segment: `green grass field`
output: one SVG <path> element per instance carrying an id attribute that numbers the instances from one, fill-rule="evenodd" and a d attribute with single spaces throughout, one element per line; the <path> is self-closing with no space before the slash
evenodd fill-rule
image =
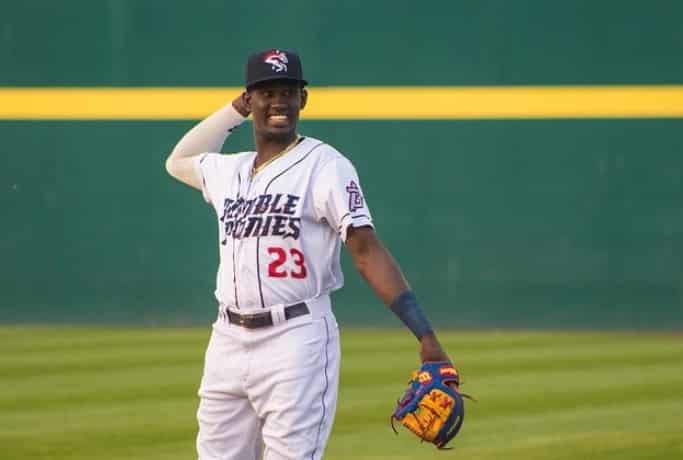
<path id="1" fill-rule="evenodd" d="M 394 403 L 416 361 L 416 343 L 406 331 L 342 330 L 343 355 L 340 398 L 336 421 L 325 459 L 568 459 L 683 459 L 683 336 L 674 334 L 474 332 L 442 332 L 441 339 L 465 375 L 465 391 L 477 396 L 480 402 L 468 404 L 464 428 L 450 451 L 440 453 L 403 430 L 396 437 L 387 423 Z M 209 329 L 148 329 L 1 327 L 0 338 L 0 459 L 167 460 L 196 458 L 194 450 L 196 394 Z"/>

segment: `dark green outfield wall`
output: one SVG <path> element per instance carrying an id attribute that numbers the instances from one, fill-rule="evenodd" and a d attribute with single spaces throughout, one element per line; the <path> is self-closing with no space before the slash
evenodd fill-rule
<path id="1" fill-rule="evenodd" d="M 683 136 L 683 120 L 601 121 L 305 122 L 302 131 L 327 139 L 348 154 L 357 165 L 380 232 L 433 314 L 453 325 L 676 327 L 683 325 L 683 210 Z M 171 181 L 163 172 L 163 159 L 177 136 L 191 125 L 184 122 L 74 122 L 8 123 L 0 124 L 0 136 L 7 145 L 21 146 L 5 157 L 1 173 L 3 218 L 2 261 L 2 319 L 177 322 L 207 319 L 213 314 L 212 287 L 217 260 L 214 215 L 199 194 Z M 389 319 L 351 268 L 346 270 L 349 285 L 339 298 L 339 314 L 344 320 Z M 248 145 L 248 129 L 243 129 L 232 144 L 237 148 Z"/>
<path id="2" fill-rule="evenodd" d="M 298 49 L 304 57 L 309 78 L 314 85 L 427 85 L 681 83 L 683 74 L 681 18 L 683 14 L 683 3 L 678 0 L 440 0 L 425 2 L 406 0 L 328 0 L 250 1 L 208 0 L 197 2 L 174 0 L 75 0 L 56 2 L 45 0 L 2 1 L 0 8 L 0 44 L 0 85 L 67 85 L 167 86 L 238 85 L 242 80 L 242 62 L 251 51 L 275 46 Z"/>
<path id="3" fill-rule="evenodd" d="M 683 320 L 683 119 L 663 120 L 413 121 L 304 121 L 301 132 L 327 140 L 348 155 L 357 166 L 381 236 L 397 257 L 432 317 L 448 326 L 682 328 Z M 681 2 L 496 1 L 430 2 L 431 10 L 404 2 L 294 2 L 272 15 L 263 3 L 210 1 L 203 10 L 186 2 L 119 1 L 102 2 L 5 2 L 0 10 L 0 86 L 85 86 L 239 85 L 242 59 L 251 50 L 276 44 L 301 50 L 309 79 L 320 85 L 638 84 L 683 83 Z M 215 314 L 212 294 L 217 258 L 214 216 L 199 195 L 166 177 L 162 163 L 175 142 L 194 122 L 0 121 L 0 321 L 160 323 L 206 323 Z M 398 324 L 378 303 L 347 263 L 347 288 L 337 296 L 338 313 L 345 324 Z M 249 127 L 237 132 L 226 151 L 241 150 L 250 145 Z"/>

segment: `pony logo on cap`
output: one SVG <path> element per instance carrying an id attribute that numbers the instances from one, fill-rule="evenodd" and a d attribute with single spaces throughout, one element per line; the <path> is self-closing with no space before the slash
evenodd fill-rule
<path id="1" fill-rule="evenodd" d="M 279 50 L 274 50 L 265 55 L 264 62 L 270 64 L 275 72 L 287 72 L 287 67 L 288 59 L 285 53 Z"/>

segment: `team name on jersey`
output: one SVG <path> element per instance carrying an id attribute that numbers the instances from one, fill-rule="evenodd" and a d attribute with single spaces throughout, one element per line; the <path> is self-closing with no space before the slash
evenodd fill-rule
<path id="1" fill-rule="evenodd" d="M 240 197 L 235 199 L 229 198 L 224 199 L 224 212 L 220 219 L 224 233 L 220 244 L 226 245 L 229 237 L 236 239 L 255 237 L 276 236 L 287 238 L 299 239 L 301 217 L 295 217 L 297 205 L 300 200 L 300 196 L 278 193 L 276 194 L 263 194 L 248 200 Z"/>

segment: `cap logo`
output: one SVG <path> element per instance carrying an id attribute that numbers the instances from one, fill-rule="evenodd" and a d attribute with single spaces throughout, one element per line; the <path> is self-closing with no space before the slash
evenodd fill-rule
<path id="1" fill-rule="evenodd" d="M 264 62 L 269 64 L 272 66 L 272 70 L 276 72 L 287 72 L 288 59 L 285 53 L 278 50 L 274 50 L 267 54 L 264 59 Z"/>

